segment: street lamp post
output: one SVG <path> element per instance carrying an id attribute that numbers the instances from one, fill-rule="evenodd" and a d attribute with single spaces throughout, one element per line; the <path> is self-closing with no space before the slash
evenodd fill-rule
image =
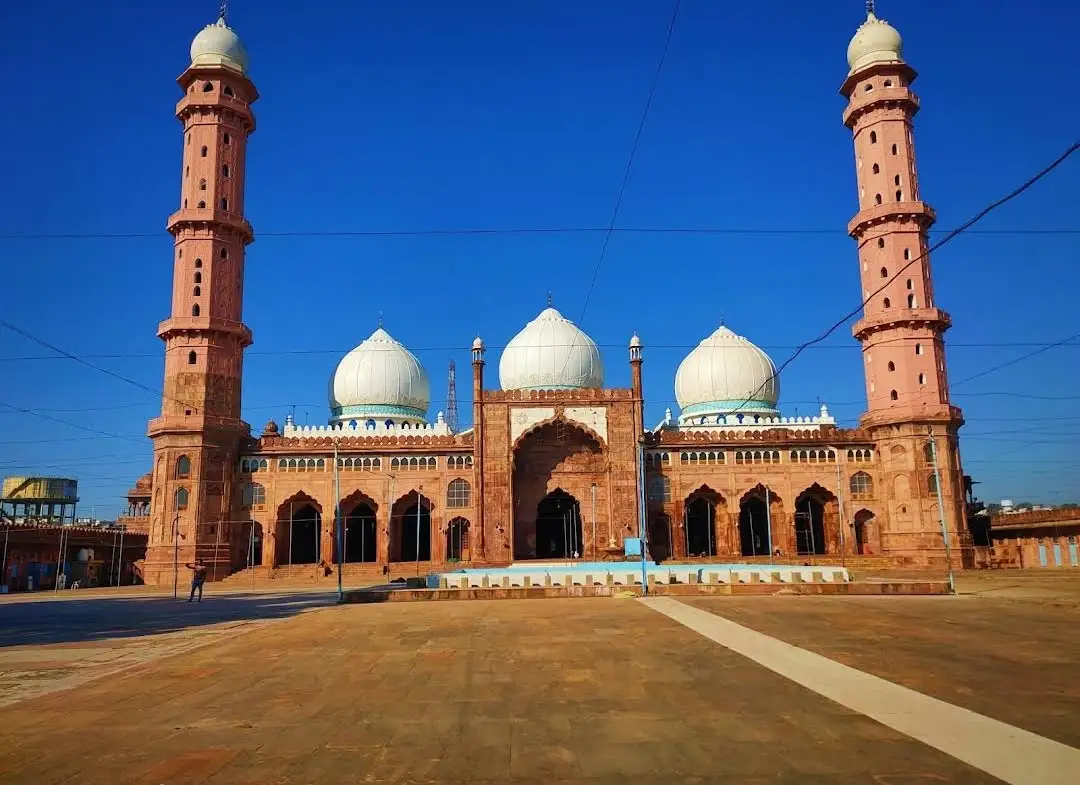
<path id="1" fill-rule="evenodd" d="M 955 594 L 955 581 L 948 532 L 945 518 L 942 489 L 941 479 L 937 456 L 936 442 L 932 426 L 928 426 L 927 430 L 929 438 L 928 443 L 930 447 L 931 457 L 935 481 L 935 486 L 939 515 L 939 522 L 942 532 L 948 571 L 948 584 L 950 593 Z"/>
<path id="2" fill-rule="evenodd" d="M 178 524 L 180 516 L 179 510 L 174 517 L 173 524 L 174 554 L 174 575 L 173 596 L 174 600 L 178 599 L 178 551 L 180 535 Z"/>

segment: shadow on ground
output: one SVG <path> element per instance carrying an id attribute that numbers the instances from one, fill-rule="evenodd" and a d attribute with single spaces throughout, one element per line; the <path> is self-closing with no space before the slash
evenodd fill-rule
<path id="1" fill-rule="evenodd" d="M 305 611 L 336 604 L 337 593 L 307 593 L 243 596 L 206 596 L 200 604 L 169 598 L 101 598 L 55 602 L 31 602 L 0 605 L 0 647 L 86 642 L 135 637 L 188 630 L 196 627 L 232 622 L 278 619 L 296 615 Z"/>

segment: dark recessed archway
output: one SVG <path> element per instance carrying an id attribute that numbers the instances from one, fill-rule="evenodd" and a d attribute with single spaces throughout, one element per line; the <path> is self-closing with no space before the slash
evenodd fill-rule
<path id="1" fill-rule="evenodd" d="M 311 504 L 303 504 L 293 508 L 291 515 L 288 564 L 314 564 L 319 562 L 321 518 L 320 512 Z"/>
<path id="2" fill-rule="evenodd" d="M 713 491 L 699 491 L 693 494 L 686 505 L 685 529 L 687 555 L 693 557 L 714 557 L 717 552 L 717 541 L 715 528 L 718 498 Z"/>
<path id="3" fill-rule="evenodd" d="M 394 506 L 391 518 L 391 539 L 390 562 L 431 561 L 431 500 L 426 496 L 420 496 L 414 492 L 399 500 Z"/>
<path id="4" fill-rule="evenodd" d="M 556 489 L 543 498 L 538 505 L 535 519 L 536 533 L 536 559 L 556 559 L 577 558 L 582 552 L 582 529 L 579 503 L 574 497 L 560 489 Z"/>
<path id="5" fill-rule="evenodd" d="M 739 523 L 741 554 L 745 556 L 762 556 L 769 555 L 770 544 L 769 527 L 769 514 L 764 499 L 757 494 L 745 497 L 741 503 Z"/>
<path id="6" fill-rule="evenodd" d="M 375 562 L 377 554 L 376 549 L 376 511 L 368 504 L 360 501 L 343 517 L 344 562 Z"/>

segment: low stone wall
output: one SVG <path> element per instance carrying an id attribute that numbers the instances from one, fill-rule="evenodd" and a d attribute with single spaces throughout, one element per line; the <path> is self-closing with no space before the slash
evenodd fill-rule
<path id="1" fill-rule="evenodd" d="M 947 583 L 940 581 L 893 581 L 860 583 L 854 582 L 777 584 L 763 583 L 705 584 L 658 584 L 649 586 L 649 596 L 743 596 L 782 595 L 903 596 L 948 594 Z M 642 596 L 641 584 L 633 586 L 583 585 L 563 587 L 555 586 L 422 589 L 378 587 L 345 592 L 343 602 L 365 604 L 369 603 L 463 600 L 531 599 L 589 597 Z"/>

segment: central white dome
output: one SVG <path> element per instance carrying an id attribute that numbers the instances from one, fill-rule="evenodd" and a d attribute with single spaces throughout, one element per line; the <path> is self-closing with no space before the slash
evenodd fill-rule
<path id="1" fill-rule="evenodd" d="M 371 336 L 347 354 L 339 363 L 330 380 L 329 389 L 329 402 L 331 409 L 331 423 L 368 418 L 391 418 L 402 421 L 423 422 L 430 402 L 430 386 L 426 372 L 416 357 L 380 326 Z"/>
<path id="2" fill-rule="evenodd" d="M 730 413 L 773 417 L 778 415 L 776 408 L 779 392 L 779 386 L 775 366 L 767 354 L 747 339 L 736 334 L 725 326 L 721 326 L 692 350 L 679 366 L 675 381 L 675 392 L 681 410 L 680 419 L 684 422 L 698 422 Z"/>
<path id="3" fill-rule="evenodd" d="M 548 307 L 511 340 L 502 353 L 499 365 L 500 386 L 504 390 L 601 388 L 603 384 L 603 366 L 598 348 L 594 341 L 553 307 Z"/>

